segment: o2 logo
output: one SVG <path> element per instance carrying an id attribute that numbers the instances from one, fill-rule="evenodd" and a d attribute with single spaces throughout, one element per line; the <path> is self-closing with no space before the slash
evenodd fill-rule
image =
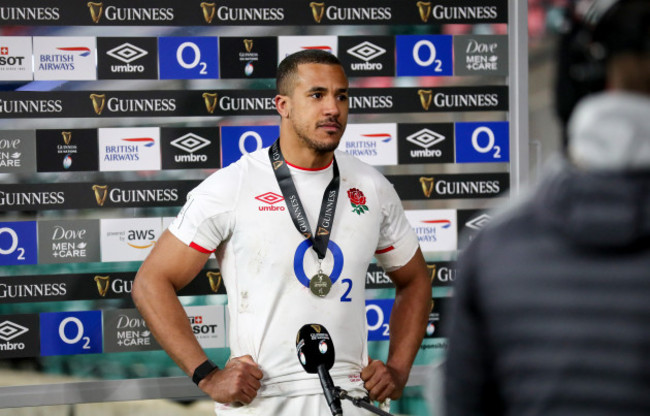
<path id="1" fill-rule="evenodd" d="M 453 76 L 452 45 L 453 36 L 449 35 L 398 35 L 396 38 L 396 70 L 397 76 Z"/>
<path id="2" fill-rule="evenodd" d="M 394 302 L 394 299 L 368 299 L 366 302 L 366 316 L 368 328 L 368 341 L 376 341 L 389 340 L 390 332 L 389 324 L 390 316 Z"/>
<path id="3" fill-rule="evenodd" d="M 279 126 L 274 125 L 270 126 L 225 126 L 221 127 L 221 135 L 222 167 L 225 167 L 232 163 L 236 162 L 243 155 L 272 145 L 279 135 Z"/>
<path id="4" fill-rule="evenodd" d="M 25 222 L 0 222 L 0 265 L 14 265 L 37 264 L 37 233 L 35 220 Z"/>
<path id="5" fill-rule="evenodd" d="M 219 78 L 218 61 L 218 38 L 214 37 L 161 37 L 159 40 L 159 67 L 160 79 L 200 79 L 205 78 L 212 79 Z"/>
<path id="6" fill-rule="evenodd" d="M 40 313 L 41 343 L 41 356 L 102 353 L 102 334 L 101 311 L 83 311 L 81 312 L 66 312 L 44 313 Z"/>
<path id="7" fill-rule="evenodd" d="M 499 122 L 459 122 L 455 124 L 456 150 L 456 163 L 462 163 L 491 162 L 509 162 L 509 124 L 506 120 Z"/>

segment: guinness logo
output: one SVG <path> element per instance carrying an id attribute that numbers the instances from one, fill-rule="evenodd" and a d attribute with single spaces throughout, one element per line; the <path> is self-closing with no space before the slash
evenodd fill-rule
<path id="1" fill-rule="evenodd" d="M 306 239 L 310 239 L 311 237 L 311 233 L 305 232 L 307 233 L 303 233 L 303 234 Z"/>
<path id="2" fill-rule="evenodd" d="M 94 2 L 89 2 L 88 1 L 87 6 L 89 9 L 91 16 L 92 19 L 95 24 L 99 23 L 103 10 L 103 3 L 99 2 L 100 3 Z"/>
<path id="3" fill-rule="evenodd" d="M 211 114 L 213 114 L 216 108 L 218 95 L 217 93 L 207 93 L 207 92 L 202 94 L 207 111 Z"/>
<path id="4" fill-rule="evenodd" d="M 250 53 L 253 47 L 253 40 L 251 39 L 244 39 L 243 41 L 245 48 L 246 51 Z"/>
<path id="5" fill-rule="evenodd" d="M 273 164 L 274 170 L 276 170 L 282 166 L 284 162 L 282 161 L 274 161 Z"/>
<path id="6" fill-rule="evenodd" d="M 430 280 L 432 284 L 435 278 L 436 272 L 436 266 L 435 264 L 433 265 L 427 265 L 427 268 L 429 272 L 430 276 Z"/>
<path id="7" fill-rule="evenodd" d="M 424 194 L 426 198 L 430 198 L 434 188 L 434 178 L 432 177 L 420 177 L 419 180 L 422 187 L 423 194 Z"/>
<path id="8" fill-rule="evenodd" d="M 420 98 L 420 102 L 424 110 L 427 111 L 429 108 L 432 101 L 432 99 L 433 95 L 432 90 L 428 90 L 418 89 L 418 94 Z"/>
<path id="9" fill-rule="evenodd" d="M 433 299 L 432 298 L 430 305 L 430 314 L 433 313 L 434 308 L 435 304 Z"/>
<path id="10" fill-rule="evenodd" d="M 326 229 L 322 227 L 318 227 L 317 234 L 317 235 L 321 236 L 324 235 L 328 235 L 329 233 Z"/>
<path id="11" fill-rule="evenodd" d="M 215 15 L 216 7 L 215 3 L 201 2 L 200 5 L 201 8 L 203 13 L 204 19 L 209 25 L 212 21 Z"/>
<path id="12" fill-rule="evenodd" d="M 97 275 L 93 278 L 96 283 L 98 292 L 99 293 L 101 297 L 105 297 L 108 291 L 110 280 L 110 276 L 101 276 Z"/>
<path id="13" fill-rule="evenodd" d="M 210 287 L 213 293 L 217 293 L 221 285 L 222 281 L 222 277 L 221 272 L 213 272 L 210 271 L 206 272 L 206 276 L 207 275 Z"/>
<path id="14" fill-rule="evenodd" d="M 418 1 L 416 4 L 418 8 L 421 20 L 425 23 L 427 22 L 431 14 L 432 8 L 432 3 L 430 2 Z"/>
<path id="15" fill-rule="evenodd" d="M 63 131 L 61 132 L 63 139 L 65 145 L 69 145 L 71 141 L 71 132 L 67 131 Z"/>
<path id="16" fill-rule="evenodd" d="M 93 185 L 92 188 L 95 194 L 96 201 L 99 206 L 103 206 L 106 200 L 108 193 L 108 186 L 106 185 Z"/>
<path id="17" fill-rule="evenodd" d="M 322 332 L 321 331 L 321 326 L 316 324 L 311 324 L 310 326 L 318 333 Z"/>
<path id="18" fill-rule="evenodd" d="M 312 11 L 313 17 L 316 23 L 320 23 L 324 14 L 325 8 L 325 3 L 310 2 L 310 6 Z"/>
<path id="19" fill-rule="evenodd" d="M 94 110 L 97 115 L 101 115 L 106 103 L 106 95 L 104 94 L 90 94 L 90 99 L 91 99 Z"/>

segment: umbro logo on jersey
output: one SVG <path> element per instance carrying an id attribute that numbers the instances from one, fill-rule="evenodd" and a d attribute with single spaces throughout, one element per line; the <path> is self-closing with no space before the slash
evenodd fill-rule
<path id="1" fill-rule="evenodd" d="M 284 201 L 284 199 L 282 196 L 272 192 L 268 192 L 263 194 L 262 194 L 255 197 L 256 200 L 263 202 L 268 205 L 258 206 L 259 211 L 284 211 L 286 207 L 282 206 L 274 206 L 278 203 Z"/>

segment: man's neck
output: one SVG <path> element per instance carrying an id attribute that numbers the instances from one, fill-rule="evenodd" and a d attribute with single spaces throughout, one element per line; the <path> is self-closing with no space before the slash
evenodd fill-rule
<path id="1" fill-rule="evenodd" d="M 289 140 L 280 136 L 280 146 L 283 156 L 289 165 L 296 167 L 309 170 L 315 170 L 322 169 L 330 165 L 334 156 L 334 152 L 321 153 L 307 147 L 299 147 L 291 144 Z"/>

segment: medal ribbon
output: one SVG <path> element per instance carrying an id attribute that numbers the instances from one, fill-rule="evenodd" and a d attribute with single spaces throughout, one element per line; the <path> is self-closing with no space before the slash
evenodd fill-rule
<path id="1" fill-rule="evenodd" d="M 291 172 L 281 152 L 278 138 L 269 149 L 269 157 L 282 194 L 286 202 L 288 211 L 295 226 L 298 231 L 311 241 L 320 261 L 322 261 L 325 257 L 333 224 L 335 211 L 339 190 L 340 177 L 338 168 L 335 157 L 333 161 L 333 177 L 324 192 L 315 235 L 312 232 L 308 222 L 307 217 L 291 176 Z"/>

